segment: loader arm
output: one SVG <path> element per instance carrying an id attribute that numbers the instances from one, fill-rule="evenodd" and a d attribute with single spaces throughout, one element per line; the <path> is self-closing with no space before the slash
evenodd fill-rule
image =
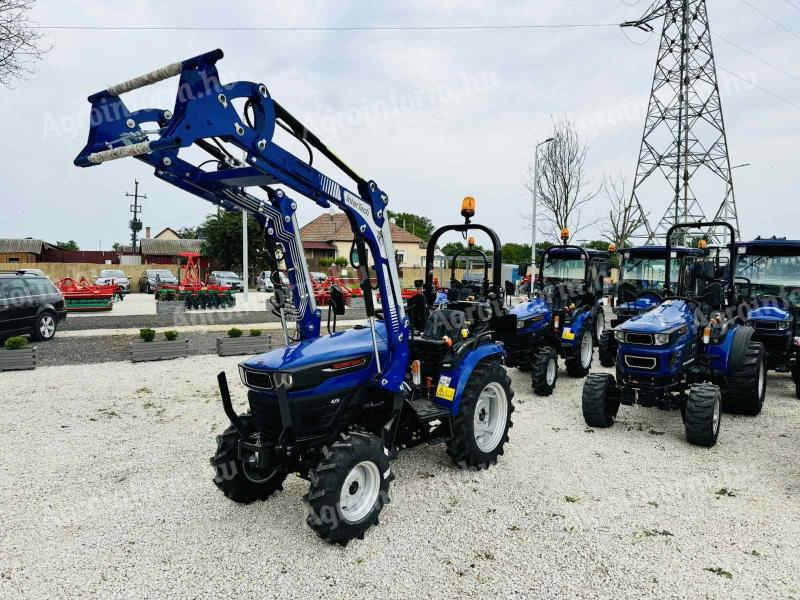
<path id="1" fill-rule="evenodd" d="M 182 189 L 228 209 L 238 208 L 254 215 L 270 237 L 283 244 L 290 270 L 302 338 L 319 335 L 319 311 L 314 302 L 295 215 L 296 205 L 279 186 L 284 186 L 326 208 L 332 204 L 346 213 L 355 237 L 355 247 L 359 257 L 359 274 L 373 333 L 376 313 L 372 300 L 367 249 L 374 268 L 383 310 L 390 361 L 379 367 L 378 385 L 392 391 L 400 391 L 408 359 L 408 321 L 403 308 L 401 290 L 386 211 L 388 196 L 372 181 L 365 180 L 335 154 L 323 142 L 272 98 L 265 84 L 243 81 L 222 84 L 215 64 L 224 56 L 220 49 L 180 61 L 93 94 L 89 99 L 92 104 L 88 142 L 73 162 L 83 168 L 126 157 L 134 157 L 154 167 L 156 176 Z M 147 109 L 130 112 L 119 95 L 177 76 L 180 80 L 173 110 Z M 294 135 L 312 153 L 312 148 L 324 156 L 352 181 L 353 191 L 324 174 L 311 164 L 289 152 L 273 140 L 277 126 Z M 193 146 L 205 152 L 212 160 L 193 161 L 186 150 Z M 232 145 L 245 154 L 242 159 L 235 158 L 220 142 Z M 215 162 L 218 170 L 203 170 L 204 164 Z M 267 201 L 254 194 L 266 191 Z"/>

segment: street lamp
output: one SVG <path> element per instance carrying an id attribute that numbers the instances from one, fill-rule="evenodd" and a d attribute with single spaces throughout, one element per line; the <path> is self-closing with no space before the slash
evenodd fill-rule
<path id="1" fill-rule="evenodd" d="M 553 141 L 554 137 L 549 137 L 535 146 L 534 167 L 534 178 L 533 201 L 532 226 L 532 237 L 531 260 L 531 281 L 533 281 L 536 264 L 536 233 L 537 211 L 538 174 L 538 161 L 539 147 Z"/>

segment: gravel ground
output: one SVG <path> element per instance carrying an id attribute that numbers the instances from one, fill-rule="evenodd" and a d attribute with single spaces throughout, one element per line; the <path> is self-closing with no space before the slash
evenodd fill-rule
<path id="1" fill-rule="evenodd" d="M 394 465 L 393 500 L 366 538 L 343 548 L 323 544 L 304 523 L 306 482 L 289 477 L 285 491 L 265 502 L 242 507 L 229 502 L 214 488 L 208 458 L 214 450 L 214 436 L 225 426 L 212 375 L 224 368 L 232 375 L 239 359 L 206 356 L 146 365 L 114 364 L 40 368 L 33 372 L 2 373 L 3 393 L 0 397 L 0 451 L 5 460 L 0 480 L 0 598 L 103 597 L 148 598 L 172 597 L 395 598 L 420 596 L 423 581 L 425 597 L 535 597 L 638 598 L 645 594 L 663 597 L 794 597 L 800 596 L 799 404 L 788 377 L 772 375 L 765 410 L 758 418 L 724 417 L 718 446 L 706 450 L 686 444 L 679 414 L 623 406 L 618 424 L 608 430 L 586 429 L 580 411 L 581 382 L 562 375 L 555 396 L 533 398 L 526 374 L 511 373 L 517 393 L 511 444 L 497 467 L 477 474 L 454 469 L 441 446 L 403 452 Z M 233 375 L 233 393 L 241 401 L 243 390 Z"/>

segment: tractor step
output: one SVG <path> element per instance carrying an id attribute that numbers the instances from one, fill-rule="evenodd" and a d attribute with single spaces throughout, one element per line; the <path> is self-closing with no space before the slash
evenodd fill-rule
<path id="1" fill-rule="evenodd" d="M 438 420 L 443 421 L 449 418 L 451 414 L 449 409 L 438 405 L 429 400 L 419 399 L 410 401 L 411 406 L 420 422 L 425 423 L 430 423 Z"/>

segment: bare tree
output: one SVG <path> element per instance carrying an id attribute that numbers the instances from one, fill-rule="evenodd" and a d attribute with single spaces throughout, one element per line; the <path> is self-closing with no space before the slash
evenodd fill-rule
<path id="1" fill-rule="evenodd" d="M 626 182 L 623 176 L 607 177 L 604 189 L 610 203 L 610 207 L 603 234 L 603 238 L 616 244 L 618 248 L 623 248 L 634 233 L 646 224 L 646 215 L 642 214 L 630 200 L 629 196 L 626 192 Z"/>
<path id="2" fill-rule="evenodd" d="M 533 166 L 529 167 L 527 180 L 525 184 L 530 193 L 533 194 L 534 186 L 538 186 L 538 196 L 539 210 L 537 216 L 537 228 L 540 233 L 558 242 L 562 228 L 570 228 L 570 240 L 583 230 L 597 223 L 598 219 L 588 217 L 584 214 L 587 206 L 602 190 L 602 184 L 596 188 L 592 188 L 585 170 L 585 165 L 588 146 L 582 142 L 575 128 L 569 120 L 565 119 L 554 123 L 553 141 L 544 146 L 539 159 L 537 183 Z"/>
<path id="3" fill-rule="evenodd" d="M 35 0 L 0 0 L 0 85 L 10 87 L 12 82 L 34 72 L 36 64 L 50 48 L 43 43 L 43 35 L 32 26 L 27 14 L 35 6 Z"/>

